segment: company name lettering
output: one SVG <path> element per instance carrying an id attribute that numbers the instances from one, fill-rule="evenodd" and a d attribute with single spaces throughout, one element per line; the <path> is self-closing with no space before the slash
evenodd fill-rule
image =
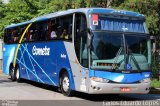
<path id="1" fill-rule="evenodd" d="M 32 50 L 32 54 L 35 55 L 47 55 L 45 56 L 50 55 L 50 48 L 46 48 L 48 47 L 46 46 L 43 48 L 38 48 L 35 46 L 33 46 Z"/>

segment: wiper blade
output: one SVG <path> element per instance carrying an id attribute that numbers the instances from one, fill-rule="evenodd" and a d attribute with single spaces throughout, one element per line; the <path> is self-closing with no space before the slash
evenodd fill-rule
<path id="1" fill-rule="evenodd" d="M 128 43 L 127 46 L 127 59 L 128 57 L 127 62 L 128 64 L 129 58 L 130 56 L 131 58 L 133 61 L 133 62 L 138 70 L 142 70 L 141 69 L 137 61 L 131 51 L 128 46 Z"/>
<path id="2" fill-rule="evenodd" d="M 128 54 L 132 57 L 131 58 L 133 61 L 138 70 L 142 70 L 141 69 L 137 61 L 132 53 L 130 53 Z"/>
<path id="3" fill-rule="evenodd" d="M 116 55 L 116 57 L 113 63 L 112 68 L 113 71 L 116 70 L 117 67 L 115 67 L 117 63 L 116 63 L 118 60 L 121 53 L 123 49 L 123 47 L 120 47 Z"/>

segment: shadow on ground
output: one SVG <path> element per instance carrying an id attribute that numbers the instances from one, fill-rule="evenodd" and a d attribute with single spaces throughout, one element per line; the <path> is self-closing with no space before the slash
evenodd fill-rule
<path id="1" fill-rule="evenodd" d="M 98 94 L 100 95 L 96 94 L 95 95 L 91 94 L 93 95 L 89 94 L 91 95 L 85 93 L 77 92 L 75 92 L 74 97 L 86 100 L 93 101 L 131 101 L 146 100 L 153 100 L 160 99 L 160 95 L 152 94 L 147 95 L 149 94 L 123 94 L 117 95 L 119 94 L 115 95 L 117 94 Z M 32 81 L 26 80 L 23 79 L 21 83 L 26 83 L 36 87 L 42 88 L 48 90 L 50 90 L 54 92 L 61 93 L 58 91 L 58 87 L 56 87 L 49 85 L 38 83 Z"/>

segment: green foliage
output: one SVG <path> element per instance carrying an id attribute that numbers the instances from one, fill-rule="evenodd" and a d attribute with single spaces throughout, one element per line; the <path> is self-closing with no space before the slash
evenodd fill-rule
<path id="1" fill-rule="evenodd" d="M 38 16 L 39 12 L 39 10 L 41 10 L 45 9 L 45 7 L 49 2 L 51 0 L 9 0 L 11 1 L 7 4 L 3 4 L 2 1 L 3 0 L 0 0 L 0 37 L 2 37 L 4 33 L 4 27 L 11 24 L 26 21 Z"/>
<path id="2" fill-rule="evenodd" d="M 160 88 L 160 81 L 156 80 L 158 79 L 153 79 L 151 83 L 151 87 L 156 88 Z"/>
<path id="3" fill-rule="evenodd" d="M 118 7 L 126 1 L 127 0 L 112 0 L 111 6 L 112 5 L 114 7 Z"/>
<path id="4" fill-rule="evenodd" d="M 11 1 L 7 4 L 3 4 L 2 1 L 3 0 L 0 0 L 0 36 L 4 35 L 3 34 L 3 30 L 5 26 L 13 23 L 17 23 L 28 20 L 37 16 L 54 12 L 62 10 L 87 7 L 104 7 L 104 8 L 109 6 L 109 2 L 112 1 L 111 4 L 113 9 L 114 8 L 121 9 L 130 10 L 144 14 L 146 17 L 147 26 L 149 27 L 149 31 L 151 35 L 159 36 L 160 32 L 159 20 L 160 16 L 160 0 L 9 0 Z"/>
<path id="5" fill-rule="evenodd" d="M 3 19 L 4 16 L 5 18 L 5 13 L 4 15 L 5 11 L 5 6 L 2 2 L 2 0 L 0 0 L 0 38 L 3 34 L 4 24 L 2 19 Z"/>
<path id="6" fill-rule="evenodd" d="M 4 3 L 3 5 L 2 0 L 0 0 L 0 18 L 3 18 L 4 16 Z"/>

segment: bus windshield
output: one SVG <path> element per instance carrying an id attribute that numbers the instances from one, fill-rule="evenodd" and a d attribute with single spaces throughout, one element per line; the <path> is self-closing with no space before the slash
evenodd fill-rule
<path id="1" fill-rule="evenodd" d="M 91 47 L 91 66 L 92 68 L 105 69 L 111 70 L 112 69 L 121 70 L 125 70 L 126 64 L 128 65 L 127 68 L 127 70 L 149 70 L 150 60 L 151 62 L 150 49 L 150 45 L 149 36 L 145 34 L 136 33 L 119 33 L 103 31 L 93 31 L 93 35 Z M 125 44 L 126 46 L 124 48 L 124 41 L 125 39 Z M 124 34 L 124 39 L 122 35 Z"/>

